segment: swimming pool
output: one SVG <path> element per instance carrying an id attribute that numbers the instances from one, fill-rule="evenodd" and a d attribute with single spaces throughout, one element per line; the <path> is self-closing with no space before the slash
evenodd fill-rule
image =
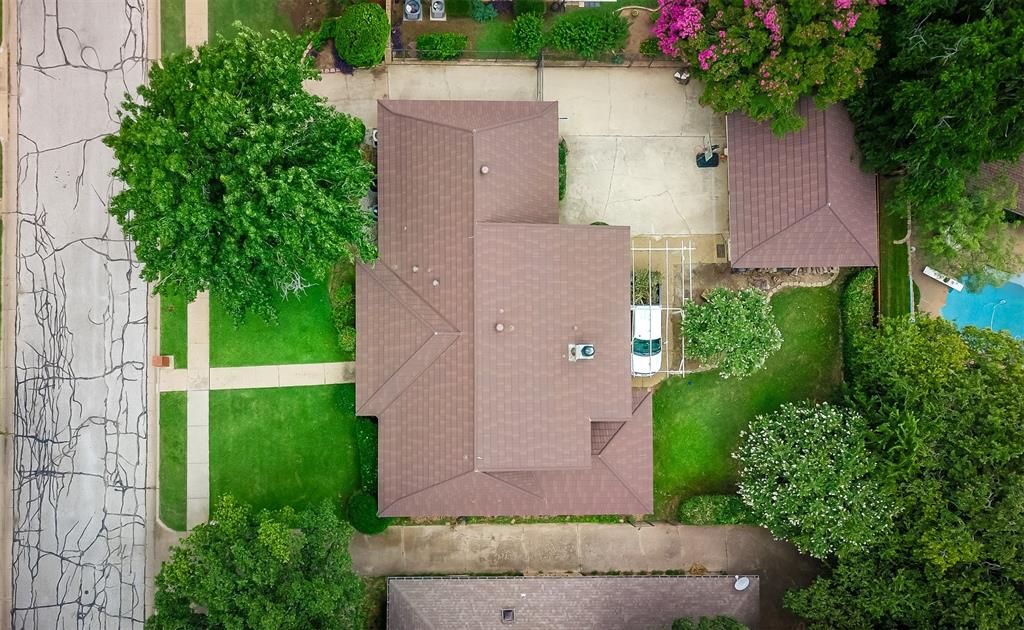
<path id="1" fill-rule="evenodd" d="M 986 286 L 975 294 L 967 291 L 958 292 L 950 289 L 945 306 L 941 310 L 942 317 L 953 322 L 959 327 L 972 326 L 1007 331 L 1016 338 L 1024 339 L 1024 274 L 1013 277 L 1001 287 Z"/>

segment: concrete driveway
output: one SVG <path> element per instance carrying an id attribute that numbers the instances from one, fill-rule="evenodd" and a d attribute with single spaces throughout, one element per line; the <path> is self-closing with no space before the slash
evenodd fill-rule
<path id="1" fill-rule="evenodd" d="M 376 98 L 402 99 L 531 100 L 540 98 L 559 101 L 560 129 L 569 149 L 566 199 L 561 203 L 563 223 L 604 222 L 615 225 L 630 225 L 634 235 L 708 235 L 724 233 L 729 225 L 726 168 L 698 169 L 694 159 L 707 133 L 715 143 L 724 144 L 724 118 L 699 104 L 700 85 L 679 86 L 666 68 L 575 67 L 546 67 L 541 76 L 533 65 L 442 65 L 394 64 L 385 71 L 357 71 L 355 75 L 331 74 L 309 85 L 310 91 L 323 95 L 340 110 L 362 117 L 370 128 L 376 124 Z"/>

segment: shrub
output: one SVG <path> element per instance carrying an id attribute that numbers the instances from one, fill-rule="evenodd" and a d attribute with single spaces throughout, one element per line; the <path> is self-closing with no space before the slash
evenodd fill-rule
<path id="1" fill-rule="evenodd" d="M 355 493 L 350 499 L 348 505 L 348 520 L 356 530 L 364 534 L 373 535 L 383 532 L 393 522 L 391 518 L 378 516 L 378 505 L 375 497 L 360 491 Z"/>
<path id="2" fill-rule="evenodd" d="M 639 52 L 646 57 L 651 58 L 657 58 L 663 56 L 657 37 L 650 37 L 641 42 L 639 48 Z"/>
<path id="3" fill-rule="evenodd" d="M 487 22 L 497 18 L 497 9 L 490 3 L 485 3 L 481 0 L 471 0 L 471 8 L 470 10 L 472 19 L 477 22 Z"/>
<path id="4" fill-rule="evenodd" d="M 721 616 L 709 617 L 701 616 L 697 622 L 687 617 L 676 619 L 671 626 L 671 630 L 747 630 L 748 627 L 733 618 L 725 616 Z"/>
<path id="5" fill-rule="evenodd" d="M 416 41 L 417 53 L 420 59 L 427 60 L 437 60 L 441 61 L 455 59 L 461 56 L 468 43 L 468 37 L 459 33 L 445 32 L 441 33 L 429 33 L 418 36 Z"/>
<path id="6" fill-rule="evenodd" d="M 335 46 L 339 55 L 345 62 L 358 67 L 369 67 L 377 65 L 383 61 L 390 34 L 390 27 L 386 13 L 379 5 L 366 2 L 349 6 L 340 17 L 331 21 Z"/>
<path id="7" fill-rule="evenodd" d="M 680 504 L 677 515 L 679 522 L 691 525 L 718 525 L 747 524 L 756 525 L 757 521 L 750 509 L 745 505 L 740 497 L 736 495 L 699 495 L 690 498 Z"/>
<path id="8" fill-rule="evenodd" d="M 782 346 L 782 336 L 775 322 L 768 296 L 757 289 L 748 289 L 735 292 L 719 286 L 704 294 L 705 303 L 688 302 L 685 308 L 682 327 L 688 355 L 703 362 L 717 365 L 722 377 L 744 376 L 759 370 L 768 358 Z"/>
<path id="9" fill-rule="evenodd" d="M 339 285 L 334 290 L 331 296 L 332 319 L 339 336 L 339 345 L 344 352 L 354 352 L 356 336 L 355 323 L 356 311 L 352 284 L 347 282 Z"/>
<path id="10" fill-rule="evenodd" d="M 585 59 L 591 59 L 603 54 L 622 48 L 628 39 L 629 22 L 616 13 L 603 9 L 586 9 L 565 14 L 556 20 L 549 33 L 548 40 L 549 45 L 558 50 L 573 52 Z"/>
<path id="11" fill-rule="evenodd" d="M 757 416 L 740 436 L 740 444 L 734 456 L 741 463 L 739 493 L 763 526 L 770 529 L 774 536 L 788 540 L 803 552 L 822 559 L 851 552 L 863 552 L 891 525 L 892 502 L 881 490 L 876 478 L 877 459 L 868 449 L 867 443 L 870 432 L 863 417 L 851 410 L 826 404 L 814 405 L 783 404 L 776 412 Z"/>
<path id="12" fill-rule="evenodd" d="M 843 344 L 844 362 L 848 372 L 854 364 L 854 355 L 860 337 L 868 331 L 873 328 L 876 310 L 875 301 L 875 281 L 877 273 L 876 269 L 870 268 L 862 271 L 849 280 L 843 292 L 841 302 L 841 308 L 843 332 Z"/>
<path id="13" fill-rule="evenodd" d="M 356 447 L 359 468 L 361 489 L 365 493 L 376 496 L 378 488 L 378 425 L 368 418 L 359 417 L 356 421 Z"/>
<path id="14" fill-rule="evenodd" d="M 662 281 L 662 274 L 658 271 L 644 268 L 635 270 L 632 281 L 632 296 L 633 304 L 646 305 L 653 305 L 656 294 L 656 287 L 660 286 Z"/>
<path id="15" fill-rule="evenodd" d="M 449 16 L 458 17 L 471 17 L 471 0 L 446 0 L 446 12 Z M 429 9 L 429 5 L 427 5 L 427 9 Z"/>
<path id="16" fill-rule="evenodd" d="M 567 145 L 563 138 L 559 143 L 559 200 L 564 199 L 566 191 L 567 179 L 567 165 L 566 167 L 568 150 Z"/>
<path id="17" fill-rule="evenodd" d="M 525 13 L 515 18 L 512 24 L 512 40 L 514 51 L 528 57 L 536 57 L 543 45 L 543 19 L 534 13 Z"/>
<path id="18" fill-rule="evenodd" d="M 543 17 L 547 10 L 546 3 L 542 0 L 514 0 L 514 12 L 516 16 L 535 15 L 539 17 Z"/>

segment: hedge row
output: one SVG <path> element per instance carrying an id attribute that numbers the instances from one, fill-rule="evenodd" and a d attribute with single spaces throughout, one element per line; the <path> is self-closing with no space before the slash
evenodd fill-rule
<path id="1" fill-rule="evenodd" d="M 855 365 L 855 351 L 860 336 L 874 327 L 876 313 L 875 292 L 877 270 L 872 268 L 861 271 L 849 280 L 843 292 L 841 302 L 841 309 L 843 328 L 843 358 L 847 371 Z"/>

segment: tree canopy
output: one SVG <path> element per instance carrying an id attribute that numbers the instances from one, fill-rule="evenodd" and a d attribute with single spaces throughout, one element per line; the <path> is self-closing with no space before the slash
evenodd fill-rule
<path id="1" fill-rule="evenodd" d="M 796 104 L 802 96 L 813 96 L 818 106 L 822 108 L 847 98 L 863 85 L 865 72 L 874 65 L 880 40 L 877 34 L 878 8 L 886 0 L 743 0 L 659 0 L 660 9 L 654 31 L 665 54 L 680 56 L 688 62 L 696 76 L 707 83 L 700 101 L 723 113 L 740 111 L 759 121 L 771 121 L 773 131 L 779 135 L 802 128 L 805 122 L 796 112 Z"/>
<path id="2" fill-rule="evenodd" d="M 748 289 L 735 292 L 723 287 L 717 287 L 704 294 L 705 303 L 688 302 L 685 306 L 682 328 L 688 356 L 718 367 L 723 377 L 748 375 L 761 368 L 769 357 L 781 347 L 782 335 L 775 322 L 768 296 L 757 289 Z"/>
<path id="3" fill-rule="evenodd" d="M 882 494 L 874 476 L 877 461 L 867 449 L 867 428 L 863 418 L 848 409 L 827 404 L 813 405 L 785 404 L 776 411 L 756 417 L 742 434 L 735 458 L 741 463 L 739 492 L 758 520 L 777 537 L 789 540 L 803 552 L 821 559 L 865 550 L 888 526 L 893 507 L 891 500 Z"/>
<path id="4" fill-rule="evenodd" d="M 870 448 L 879 461 L 878 481 L 898 500 L 898 511 L 891 527 L 865 552 L 841 556 L 809 588 L 787 595 L 787 606 L 820 627 L 843 628 L 888 627 L 934 628 L 943 627 L 1001 628 L 1024 627 L 1024 541 L 1019 534 L 1024 518 L 1024 344 L 1003 333 L 968 328 L 961 333 L 949 322 L 922 317 L 915 324 L 906 318 L 884 319 L 880 330 L 859 330 L 848 363 L 848 400 L 865 418 L 872 433 Z"/>
<path id="5" fill-rule="evenodd" d="M 224 496 L 214 508 L 209 523 L 197 526 L 172 552 L 156 577 L 155 612 L 146 625 L 155 629 L 214 628 L 253 628 L 279 630 L 318 628 L 364 628 L 363 583 L 351 570 L 348 545 L 353 528 L 338 518 L 329 504 L 297 514 L 289 509 L 255 514 L 250 508 Z"/>
<path id="6" fill-rule="evenodd" d="M 338 260 L 352 260 L 356 252 L 365 260 L 376 259 L 376 247 L 371 234 L 372 216 L 359 206 L 372 181 L 372 168 L 359 151 L 365 132 L 362 121 L 337 111 L 303 89 L 303 81 L 319 77 L 303 54 L 303 43 L 279 32 L 265 36 L 242 27 L 231 40 L 220 36 L 211 43 L 167 57 L 151 69 L 148 85 L 140 86 L 137 99 L 123 102 L 120 131 L 105 139 L 119 162 L 113 173 L 128 186 L 111 200 L 110 211 L 135 244 L 144 279 L 153 283 L 156 293 L 182 295 L 191 301 L 198 291 L 213 290 L 237 320 L 252 311 L 269 320 L 275 317 L 272 298 L 325 278 Z"/>

